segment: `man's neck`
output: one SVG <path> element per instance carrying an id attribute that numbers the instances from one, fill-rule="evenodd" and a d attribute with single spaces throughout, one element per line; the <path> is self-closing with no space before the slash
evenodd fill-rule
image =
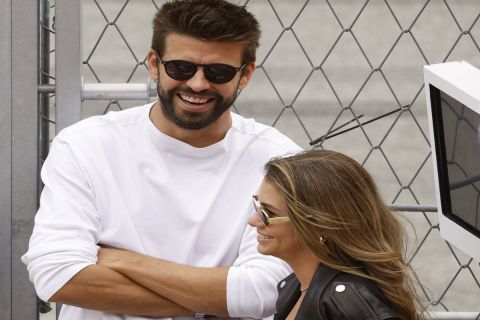
<path id="1" fill-rule="evenodd" d="M 224 112 L 217 121 L 204 128 L 196 130 L 185 129 L 178 126 L 168 119 L 166 118 L 161 109 L 160 103 L 158 100 L 151 109 L 149 117 L 157 129 L 163 133 L 171 137 L 198 148 L 202 148 L 216 143 L 222 140 L 232 125 L 232 119 L 229 111 Z"/>

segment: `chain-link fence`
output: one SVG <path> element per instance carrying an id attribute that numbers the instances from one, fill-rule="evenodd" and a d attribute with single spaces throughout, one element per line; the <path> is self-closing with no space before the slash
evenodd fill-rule
<path id="1" fill-rule="evenodd" d="M 462 59 L 480 68 L 480 1 L 476 0 L 252 0 L 234 2 L 246 5 L 261 22 L 263 34 L 257 56 L 257 69 L 254 77 L 235 103 L 234 112 L 274 126 L 305 148 L 325 148 L 344 152 L 362 163 L 374 176 L 385 200 L 414 225 L 408 230 L 411 241 L 408 260 L 418 280 L 420 293 L 427 309 L 433 311 L 480 311 L 480 264 L 440 238 L 436 211 L 422 69 L 422 65 Z M 145 55 L 149 48 L 151 33 L 151 20 L 155 11 L 164 1 L 144 0 L 84 0 L 82 33 L 83 39 L 83 74 L 85 84 L 104 83 L 143 83 L 148 88 Z M 63 67 L 55 63 L 54 39 L 55 35 L 55 2 L 45 0 L 49 14 L 41 21 L 44 32 L 42 84 L 45 92 L 51 91 L 49 84 L 55 84 L 54 69 Z M 145 103 L 133 95 L 127 100 L 84 101 L 81 110 L 82 118 Z M 54 95 L 45 96 L 40 109 L 44 123 L 40 136 L 45 144 L 54 132 Z"/>

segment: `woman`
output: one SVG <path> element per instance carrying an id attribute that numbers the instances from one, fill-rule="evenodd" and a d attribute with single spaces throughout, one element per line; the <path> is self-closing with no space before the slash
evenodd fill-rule
<path id="1" fill-rule="evenodd" d="M 258 250 L 263 254 L 275 256 L 284 260 L 291 266 L 294 272 L 278 284 L 279 296 L 274 320 L 297 319 L 423 319 L 417 311 L 418 301 L 404 258 L 404 234 L 402 226 L 382 200 L 370 175 L 354 160 L 340 153 L 324 150 L 312 150 L 288 157 L 274 159 L 266 164 L 266 174 L 261 186 L 258 196 L 254 196 L 254 203 L 257 214 L 250 217 L 249 224 L 258 229 Z"/>

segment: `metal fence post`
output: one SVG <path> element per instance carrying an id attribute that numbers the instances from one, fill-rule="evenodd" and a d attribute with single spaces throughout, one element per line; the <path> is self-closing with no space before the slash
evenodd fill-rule
<path id="1" fill-rule="evenodd" d="M 26 251 L 33 224 L 33 220 L 37 206 L 37 81 L 38 5 L 36 0 L 0 0 L 0 64 L 1 68 L 0 85 L 0 96 L 2 100 L 0 107 L 0 160 L 2 164 L 0 175 L 1 192 L 0 197 L 0 245 L 1 250 L 0 269 L 0 307 L 2 319 L 31 320 L 38 318 L 36 295 L 30 282 L 25 267 L 20 260 L 21 255 Z"/>
<path id="2" fill-rule="evenodd" d="M 12 73 L 11 66 L 11 0 L 0 0 L 0 32 L 0 97 L 2 97 L 2 104 L 0 104 L 0 162 L 3 166 L 0 166 L 0 206 L 0 257 L 0 284 L 0 309 L 7 320 L 11 318 L 11 306 L 12 302 L 11 291 L 11 229 L 11 157 L 12 153 L 11 146 L 11 114 L 12 110 L 11 89 L 11 77 Z"/>
<path id="3" fill-rule="evenodd" d="M 61 0 L 57 0 L 55 9 L 56 25 L 55 45 L 56 53 L 55 73 L 56 83 L 56 132 L 81 119 L 81 65 L 82 57 L 81 34 L 82 1 Z"/>
<path id="4" fill-rule="evenodd" d="M 56 25 L 55 43 L 56 53 L 55 72 L 56 94 L 55 98 L 56 104 L 55 115 L 56 123 L 55 128 L 57 133 L 66 127 L 76 122 L 81 119 L 81 89 L 82 85 L 81 76 L 82 47 L 81 40 L 81 29 L 82 1 L 57 0 L 55 9 Z M 57 304 L 56 312 L 58 317 L 61 305 Z"/>

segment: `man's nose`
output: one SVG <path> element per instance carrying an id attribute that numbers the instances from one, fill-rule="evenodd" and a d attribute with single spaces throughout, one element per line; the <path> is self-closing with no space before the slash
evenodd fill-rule
<path id="1" fill-rule="evenodd" d="M 199 66 L 196 72 L 193 76 L 193 77 L 188 80 L 187 80 L 186 84 L 193 90 L 197 92 L 199 92 L 207 89 L 211 87 L 211 83 L 206 79 L 204 71 L 204 67 Z"/>

